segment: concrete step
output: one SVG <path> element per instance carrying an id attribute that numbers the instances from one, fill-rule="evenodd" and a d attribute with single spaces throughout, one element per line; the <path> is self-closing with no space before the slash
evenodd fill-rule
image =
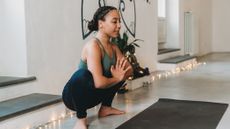
<path id="1" fill-rule="evenodd" d="M 163 49 L 158 49 L 158 55 L 159 55 L 172 52 L 176 51 L 180 51 L 180 49 L 174 48 L 161 48 Z"/>
<path id="2" fill-rule="evenodd" d="M 170 58 L 169 58 L 162 60 L 158 61 L 161 63 L 177 64 L 181 62 L 195 58 L 197 58 L 195 56 L 185 55 L 181 56 L 178 56 Z"/>
<path id="3" fill-rule="evenodd" d="M 33 77 L 21 77 L 7 76 L 0 76 L 0 87 L 4 87 L 11 86 L 17 84 L 28 82 L 36 80 L 36 77 L 32 76 Z"/>
<path id="4" fill-rule="evenodd" d="M 158 61 L 170 58 L 181 55 L 181 50 L 179 49 L 165 49 L 167 50 L 163 49 L 165 50 L 162 49 L 162 50 L 158 52 L 157 59 Z"/>
<path id="5" fill-rule="evenodd" d="M 61 96 L 57 95 L 44 94 L 38 93 L 34 93 L 28 95 L 8 100 L 0 102 L 0 128 L 3 129 L 8 129 L 31 128 L 36 125 L 40 124 L 45 123 L 49 121 L 55 117 L 60 116 L 60 113 L 65 113 L 65 107 L 62 102 Z"/>
<path id="6" fill-rule="evenodd" d="M 193 64 L 197 62 L 196 58 L 195 56 L 185 55 L 183 56 L 177 56 L 169 58 L 162 60 L 159 61 L 159 63 L 157 63 L 157 70 L 171 70 L 175 69 L 179 67 L 184 67 L 190 64 Z"/>
<path id="7" fill-rule="evenodd" d="M 38 89 L 37 89 L 35 85 L 37 82 L 36 78 L 34 77 L 14 77 L 4 76 L 0 76 L 0 102 L 3 101 L 15 98 L 22 96 L 24 96 L 32 93 L 36 93 Z"/>

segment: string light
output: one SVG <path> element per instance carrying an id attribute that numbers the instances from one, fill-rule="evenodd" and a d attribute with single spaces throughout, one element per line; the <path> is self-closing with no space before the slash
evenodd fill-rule
<path id="1" fill-rule="evenodd" d="M 156 80 L 158 79 L 167 78 L 169 76 L 178 74 L 183 71 L 189 71 L 199 66 L 200 65 L 206 65 L 206 62 L 198 63 L 195 61 L 193 61 L 193 62 L 184 66 L 178 67 L 176 67 L 176 68 L 169 71 L 165 71 L 151 76 L 151 82 Z M 58 126 L 60 126 L 61 123 L 64 119 L 71 118 L 76 115 L 76 113 L 69 110 L 67 110 L 65 114 L 61 114 L 60 117 L 56 118 L 57 119 L 53 118 L 48 122 L 44 124 L 30 128 L 28 127 L 25 129 L 46 129 Z"/>
<path id="2" fill-rule="evenodd" d="M 197 63 L 199 62 L 196 61 L 194 61 L 188 64 L 183 66 L 177 67 L 174 69 L 162 72 L 151 76 L 151 81 L 154 81 L 158 79 L 166 78 L 170 76 L 178 74 L 184 71 L 190 71 L 195 68 L 199 66 L 200 65 L 206 65 L 206 62 Z"/>
<path id="3" fill-rule="evenodd" d="M 30 128 L 26 128 L 29 129 L 48 129 L 53 127 L 60 126 L 62 121 L 65 119 L 70 118 L 72 118 L 76 113 L 73 112 L 69 110 L 67 110 L 65 114 L 61 114 L 60 117 L 56 118 L 57 119 L 53 118 L 48 122 L 37 126 Z"/>

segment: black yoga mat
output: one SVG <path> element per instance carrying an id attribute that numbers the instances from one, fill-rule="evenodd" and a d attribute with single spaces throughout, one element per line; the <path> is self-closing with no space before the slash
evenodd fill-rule
<path id="1" fill-rule="evenodd" d="M 182 100 L 164 99 L 159 99 L 156 103 L 152 105 L 148 108 L 121 125 L 116 129 L 216 129 L 217 126 L 228 106 L 228 104 L 214 103 L 209 102 L 193 101 Z"/>

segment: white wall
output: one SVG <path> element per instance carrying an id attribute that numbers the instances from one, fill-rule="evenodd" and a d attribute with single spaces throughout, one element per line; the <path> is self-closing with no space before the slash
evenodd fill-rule
<path id="1" fill-rule="evenodd" d="M 145 40 L 143 41 L 145 42 L 140 42 L 140 48 L 137 48 L 137 50 L 136 55 L 139 62 L 142 67 L 149 67 L 150 71 L 152 71 L 156 70 L 157 56 L 158 48 L 157 29 L 158 16 L 157 15 L 157 0 L 148 0 L 152 3 L 150 4 L 145 3 L 145 1 L 138 1 L 136 0 L 137 20 L 137 27 L 136 38 Z"/>
<path id="2" fill-rule="evenodd" d="M 230 42 L 229 44 L 230 38 L 230 12 L 229 14 L 230 10 L 229 4 L 230 6 L 230 1 L 228 0 L 212 0 L 213 2 L 212 6 L 212 10 L 213 16 L 211 20 L 213 21 L 213 36 L 212 51 L 217 52 L 229 52 L 230 50 Z"/>
<path id="3" fill-rule="evenodd" d="M 167 35 L 165 47 L 168 48 L 180 48 L 179 37 L 179 27 L 180 29 L 179 22 L 179 0 L 166 0 L 166 9 L 167 7 L 166 11 L 167 27 L 167 32 L 166 37 Z"/>
<path id="4" fill-rule="evenodd" d="M 28 60 L 29 74 L 35 75 L 37 78 L 36 88 L 37 86 L 37 92 L 55 93 L 60 94 L 62 90 L 64 85 L 67 81 L 71 75 L 77 68 L 78 63 L 80 59 L 80 55 L 81 49 L 84 44 L 90 37 L 85 40 L 82 39 L 81 28 L 81 1 L 77 0 L 67 0 L 69 1 L 61 0 L 26 0 L 25 7 L 26 5 L 26 23 L 28 54 Z M 152 0 L 150 5 L 142 1 L 136 1 L 137 19 L 136 38 L 142 39 L 145 41 L 139 45 L 142 46 L 137 49 L 137 57 L 142 67 L 143 66 L 149 67 L 151 71 L 155 70 L 157 47 L 157 15 L 156 11 L 157 7 L 156 0 Z M 117 2 L 112 1 L 107 1 L 108 4 L 113 4 L 117 5 Z M 92 4 L 91 4 L 86 7 L 91 9 L 96 7 Z M 128 8 L 128 5 L 125 6 Z"/>
<path id="5" fill-rule="evenodd" d="M 166 14 L 168 18 L 167 21 L 167 42 L 164 47 L 177 48 L 181 48 L 181 54 L 185 53 L 184 52 L 184 12 L 190 11 L 193 15 L 194 21 L 194 28 L 193 28 L 195 32 L 194 34 L 196 35 L 194 41 L 196 41 L 198 45 L 196 46 L 198 53 L 197 55 L 204 55 L 211 52 L 212 42 L 212 1 L 208 0 L 201 0 L 203 1 L 197 0 L 183 0 L 175 1 L 168 0 L 168 6 L 167 4 L 168 10 Z M 171 6 L 174 5 L 175 3 L 175 6 Z"/>
<path id="6" fill-rule="evenodd" d="M 196 21 L 195 22 L 199 29 L 198 30 L 199 36 L 198 42 L 199 40 L 199 54 L 197 55 L 203 55 L 207 54 L 211 52 L 212 42 L 212 1 L 208 0 L 201 0 L 203 1 L 197 0 L 181 0 L 181 17 L 181 23 L 184 19 L 184 12 L 189 11 L 191 11 L 196 19 Z M 184 23 L 180 25 L 182 25 L 181 32 L 181 37 L 180 39 L 181 43 L 184 42 Z"/>
<path id="7" fill-rule="evenodd" d="M 27 58 L 26 53 L 27 55 L 26 48 L 26 44 L 25 25 L 24 4 L 24 0 L 1 0 L 0 3 L 0 76 L 26 76 L 27 74 Z"/>
<path id="8" fill-rule="evenodd" d="M 77 67 L 80 57 L 80 52 L 82 47 L 84 43 L 82 40 L 80 18 L 81 1 L 71 0 L 66 1 L 64 0 L 26 0 L 26 13 L 27 31 L 28 61 L 28 72 L 33 75 L 37 76 L 37 81 L 36 85 L 38 90 L 37 92 L 60 93 L 63 87 L 67 80 Z"/>
<path id="9" fill-rule="evenodd" d="M 200 1 L 200 15 L 199 20 L 200 18 L 199 30 L 200 30 L 199 34 L 200 40 L 199 47 L 200 47 L 199 51 L 200 55 L 204 55 L 209 53 L 212 52 L 212 34 L 212 27 L 213 29 L 212 22 L 212 1 L 210 0 L 204 0 Z"/>

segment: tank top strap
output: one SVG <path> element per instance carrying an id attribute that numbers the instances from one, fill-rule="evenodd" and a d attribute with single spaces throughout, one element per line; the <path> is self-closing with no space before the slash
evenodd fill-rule
<path id="1" fill-rule="evenodd" d="M 96 39 L 98 44 L 100 48 L 102 53 L 102 57 L 104 57 L 104 55 L 106 52 L 101 42 L 98 38 L 95 37 L 95 39 Z"/>
<path id="2" fill-rule="evenodd" d="M 105 53 L 108 57 L 109 56 L 109 58 L 115 58 L 116 60 L 116 53 L 114 49 L 113 48 L 112 46 L 112 53 L 113 51 L 112 57 L 110 57 L 107 52 L 106 52 L 104 47 L 99 39 L 95 37 L 95 39 L 99 42 L 97 42 L 102 52 L 102 57 L 104 57 Z"/>
<path id="3" fill-rule="evenodd" d="M 95 39 L 96 39 L 99 46 L 101 50 L 102 54 L 102 58 L 101 62 L 103 70 L 103 75 L 105 75 L 107 77 L 112 77 L 112 75 L 110 69 L 112 65 L 115 65 L 116 61 L 116 54 L 114 49 L 112 48 L 113 53 L 111 58 L 110 56 L 109 56 L 107 52 L 106 52 L 104 47 L 103 46 L 101 42 L 98 38 L 95 37 Z"/>

